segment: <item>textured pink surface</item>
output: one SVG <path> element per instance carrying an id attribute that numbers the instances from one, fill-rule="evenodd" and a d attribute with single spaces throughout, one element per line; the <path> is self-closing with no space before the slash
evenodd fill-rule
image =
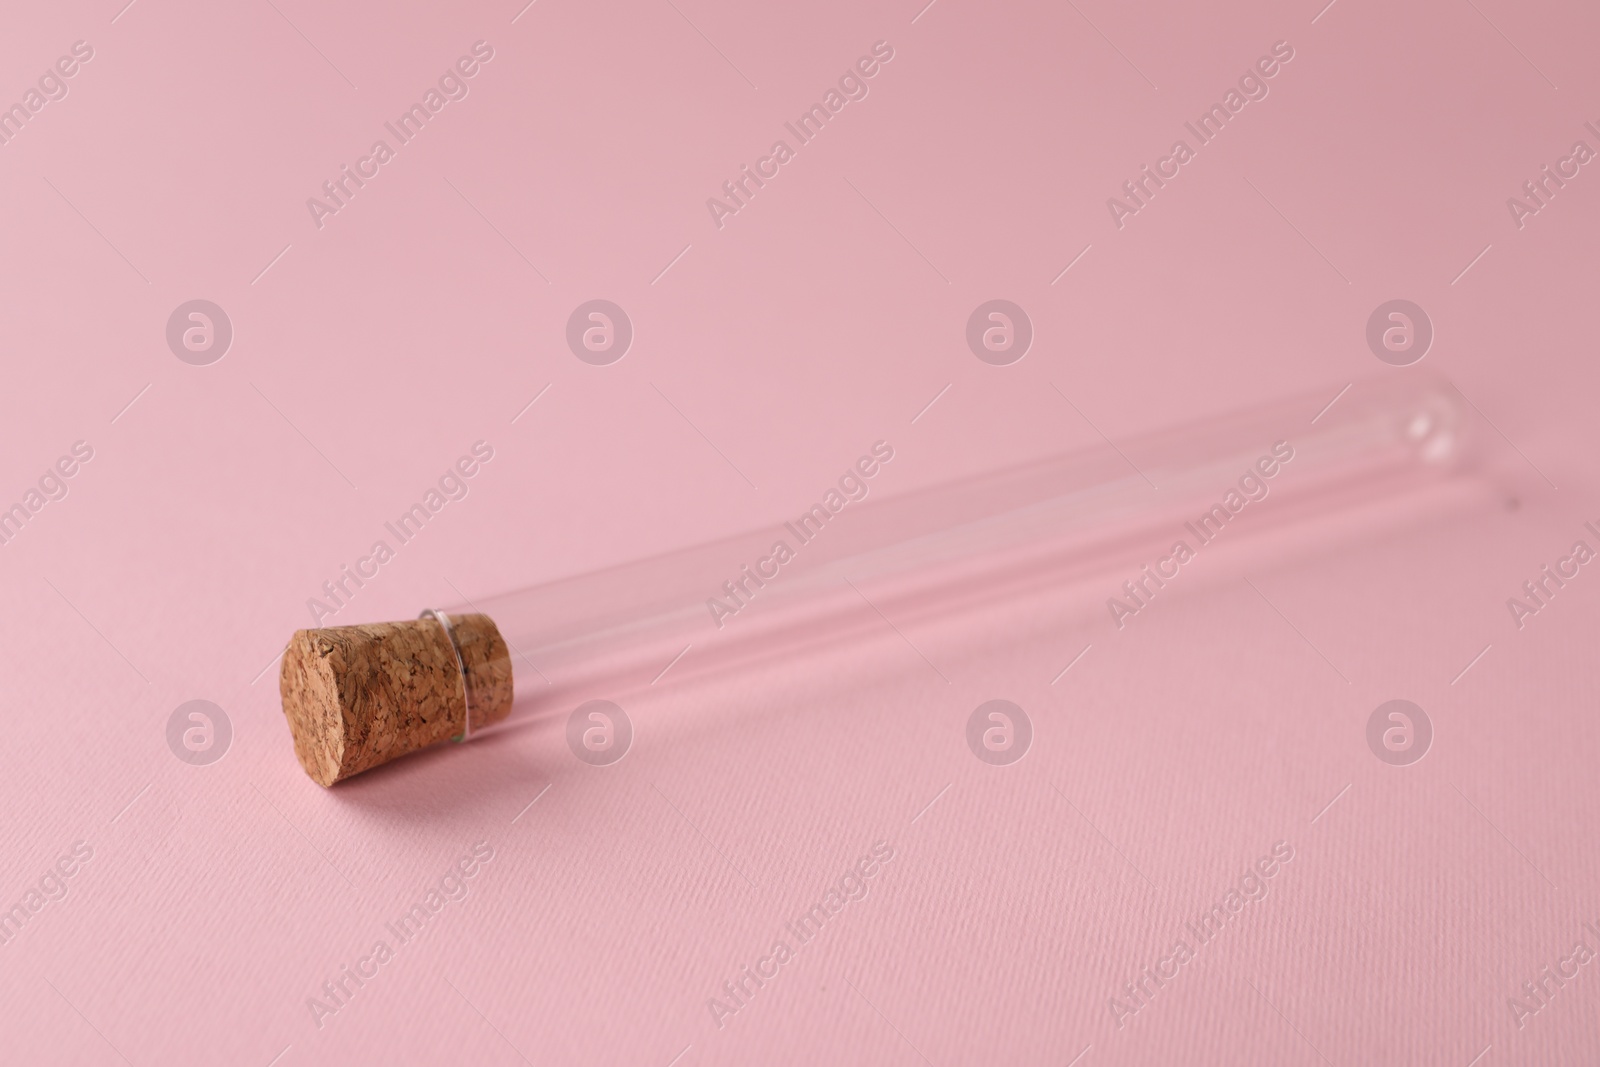
<path id="1" fill-rule="evenodd" d="M 736 4 L 703 0 L 375 5 L 114 1 L 15 8 L 0 35 L 0 103 L 21 103 L 0 152 L 4 224 L 0 508 L 19 501 L 77 441 L 93 452 L 0 550 L 5 739 L 0 788 L 0 905 L 24 908 L 0 950 L 0 1060 L 8 1064 L 733 1063 L 1590 1063 L 1600 1060 L 1600 959 L 1600 906 L 1593 643 L 1600 626 L 1600 580 L 1586 567 L 1519 629 L 1505 602 L 1599 523 L 1593 311 L 1600 179 L 1572 148 L 1600 149 L 1599 15 L 1577 2 L 1168 4 Z M 754 677 L 654 694 L 633 704 L 635 748 L 613 767 L 580 764 L 555 721 L 416 758 L 324 792 L 293 761 L 271 660 L 319 590 L 480 439 L 494 460 L 331 621 L 383 620 L 781 520 L 877 438 L 895 442 L 882 492 L 920 486 L 1302 390 L 1411 371 L 1379 363 L 1364 338 L 1372 310 L 1396 297 L 1419 303 L 1437 331 L 1424 363 L 1471 397 L 1493 471 L 1452 503 L 1376 523 L 1315 526 L 1230 550 L 1119 633 L 1094 588 L 896 635 Z M 894 57 L 733 216 L 706 207 L 877 42 Z M 1294 56 L 1131 217 L 1107 205 L 1279 41 Z M 481 40 L 493 57 L 442 83 L 452 98 L 333 215 L 306 207 Z M 881 841 L 893 857 L 736 1012 L 710 1007 Z M 1036 732 L 1027 758 L 1002 768 L 975 760 L 963 733 L 973 708 L 999 697 L 1026 708 Z M 567 350 L 567 316 L 594 297 L 626 308 L 636 335 L 620 363 L 592 367 Z M 1396 697 L 1426 708 L 1436 734 L 1425 760 L 1389 767 L 1366 746 L 1368 715 Z M 995 297 L 1024 307 L 1036 336 L 1021 362 L 991 367 L 966 347 L 967 316 Z M 191 767 L 168 750 L 168 717 L 196 698 L 224 708 L 234 735 L 221 761 Z M 221 361 L 191 366 L 167 346 L 168 317 L 195 298 L 221 306 L 234 333 Z M 1292 856 L 1209 944 L 1186 930 L 1281 841 Z M 347 966 L 377 969 L 332 1015 L 307 1004 Z M 1570 174 L 1535 215 L 1507 206 L 1547 164 Z M 441 909 L 404 944 L 386 926 L 440 887 Z M 1577 969 L 1540 1007 L 1523 989 L 1547 967 Z M 1178 967 L 1135 1014 L 1125 984 Z"/>

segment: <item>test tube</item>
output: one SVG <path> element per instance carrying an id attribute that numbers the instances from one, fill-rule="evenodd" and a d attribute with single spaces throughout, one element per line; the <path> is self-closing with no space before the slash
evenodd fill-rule
<path id="1" fill-rule="evenodd" d="M 786 657 L 883 627 L 886 619 L 901 625 L 1056 586 L 1169 547 L 1176 537 L 1204 539 L 1232 520 L 1229 504 L 1264 512 L 1251 529 L 1410 490 L 1461 469 L 1468 455 L 1458 394 L 1440 379 L 1410 376 L 1356 385 L 1308 422 L 1328 395 L 1298 397 L 1147 435 L 892 496 L 878 492 L 874 468 L 892 462 L 892 445 L 882 442 L 787 522 L 696 546 L 435 611 L 406 622 L 298 631 L 285 654 L 280 685 L 298 756 L 309 774 L 324 786 L 444 739 L 469 740 L 512 718 L 569 710 L 590 697 L 621 697 L 669 674 L 673 682 Z"/>

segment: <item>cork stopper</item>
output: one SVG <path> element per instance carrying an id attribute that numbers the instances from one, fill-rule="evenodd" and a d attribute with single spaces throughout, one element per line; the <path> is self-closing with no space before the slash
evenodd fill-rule
<path id="1" fill-rule="evenodd" d="M 512 701 L 512 671 L 507 648 L 494 622 L 484 614 L 448 615 L 448 626 L 432 615 L 411 621 L 301 630 L 292 635 L 281 664 L 280 691 L 298 759 L 309 776 L 324 787 L 448 738 L 476 732 L 508 716 Z"/>

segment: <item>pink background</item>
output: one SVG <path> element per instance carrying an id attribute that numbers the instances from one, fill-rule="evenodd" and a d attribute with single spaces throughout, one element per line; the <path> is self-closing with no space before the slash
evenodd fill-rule
<path id="1" fill-rule="evenodd" d="M 0 790 L 0 907 L 17 902 L 79 840 L 94 854 L 0 951 L 0 1062 L 22 1064 L 677 1063 L 1573 1063 L 1600 1060 L 1598 960 L 1519 1028 L 1506 1000 L 1600 924 L 1594 667 L 1600 584 L 1587 570 L 1519 632 L 1504 603 L 1598 519 L 1593 311 L 1600 178 L 1589 165 L 1519 230 L 1505 202 L 1600 122 L 1596 11 L 1543 0 L 1185 4 L 734 4 L 712 0 L 363 5 L 114 0 L 30 5 L 8 12 L 0 42 L 0 103 L 17 100 L 79 39 L 95 54 L 1 151 L 0 506 L 10 506 L 78 439 L 95 455 L 0 553 L 5 738 Z M 1471 397 L 1492 471 L 1454 506 L 1229 556 L 1117 633 L 1094 592 L 908 631 L 946 683 L 895 635 L 755 678 L 660 692 L 629 706 L 639 737 L 622 763 L 584 766 L 550 723 L 411 760 L 326 792 L 293 760 L 272 661 L 317 591 L 479 438 L 495 460 L 332 621 L 377 621 L 649 554 L 790 517 L 879 437 L 898 451 L 874 489 L 892 493 L 1290 394 L 1428 369 Z M 1107 1004 L 1279 840 L 1295 849 L 1269 890 L 1120 1029 Z M 1295 55 L 1233 122 L 1120 230 L 1105 204 L 1280 39 Z M 895 58 L 720 231 L 704 204 L 880 39 Z M 878 840 L 895 855 L 830 925 L 720 1029 L 706 1004 Z M 304 205 L 479 39 L 495 57 L 321 230 Z M 319 1028 L 307 1003 L 480 840 L 495 850 L 469 887 Z M 1438 336 L 1417 369 L 1381 365 L 1363 340 L 1368 314 L 1397 296 L 1426 308 Z M 1037 331 L 1028 356 L 1003 369 L 976 360 L 962 337 L 971 309 L 996 296 L 1021 304 Z M 965 747 L 967 715 L 997 696 L 1026 708 L 1037 735 L 1021 763 L 988 767 Z M 1366 748 L 1366 717 L 1397 696 L 1426 708 L 1437 734 L 1421 763 L 1391 768 Z M 624 360 L 594 368 L 566 349 L 567 315 L 595 296 L 624 306 L 637 334 Z M 192 367 L 166 347 L 167 316 L 195 297 L 225 308 L 236 336 L 220 362 Z M 223 760 L 195 768 L 167 750 L 167 718 L 192 698 L 220 704 L 235 733 Z"/>

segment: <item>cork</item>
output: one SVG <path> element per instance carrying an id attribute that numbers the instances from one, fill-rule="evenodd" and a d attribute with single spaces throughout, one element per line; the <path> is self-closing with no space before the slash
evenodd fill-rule
<path id="1" fill-rule="evenodd" d="M 512 672 L 507 647 L 494 622 L 484 614 L 449 615 L 460 659 L 443 624 L 435 618 L 296 631 L 288 643 L 280 673 L 280 694 L 298 759 L 308 775 L 324 787 L 464 732 L 470 706 L 472 733 L 507 717 L 512 703 Z"/>

